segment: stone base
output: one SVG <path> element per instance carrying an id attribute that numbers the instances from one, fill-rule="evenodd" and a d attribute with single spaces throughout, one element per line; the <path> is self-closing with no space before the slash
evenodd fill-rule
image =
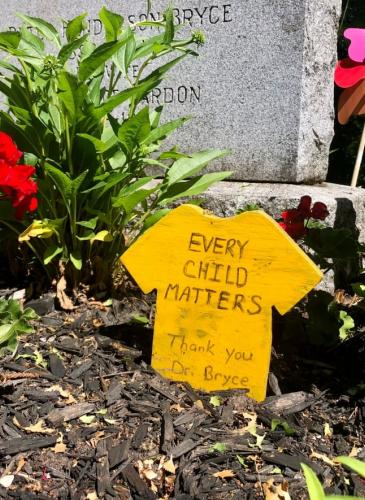
<path id="1" fill-rule="evenodd" d="M 203 206 L 220 216 L 233 216 L 243 209 L 248 205 L 255 204 L 274 218 L 279 218 L 282 211 L 291 208 L 296 208 L 302 196 L 307 195 L 312 197 L 313 202 L 319 201 L 326 204 L 330 214 L 326 222 L 334 227 L 349 227 L 358 233 L 360 241 L 365 241 L 365 189 L 359 188 L 352 188 L 347 186 L 327 183 L 312 186 L 304 185 L 261 183 L 231 182 L 220 182 L 209 189 L 203 196 L 207 199 Z"/>
<path id="2" fill-rule="evenodd" d="M 304 185 L 257 183 L 233 182 L 221 182 L 208 190 L 204 196 L 206 200 L 204 207 L 221 217 L 233 216 L 242 210 L 248 205 L 256 204 L 274 218 L 279 218 L 282 211 L 291 208 L 296 208 L 301 197 L 305 195 L 311 196 L 313 202 L 319 201 L 327 204 L 330 216 L 325 220 L 327 224 L 337 228 L 345 227 L 353 230 L 361 242 L 365 241 L 365 189 L 327 183 L 312 186 Z M 358 272 L 359 264 L 349 262 L 337 269 L 335 275 L 331 272 L 326 274 L 318 288 L 332 293 L 335 289 L 345 287 L 347 283 L 351 283 Z"/>

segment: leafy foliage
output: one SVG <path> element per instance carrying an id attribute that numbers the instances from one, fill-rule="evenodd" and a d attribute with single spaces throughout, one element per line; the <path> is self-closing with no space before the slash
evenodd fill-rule
<path id="1" fill-rule="evenodd" d="M 318 478 L 311 468 L 305 464 L 302 463 L 301 466 L 305 477 L 309 495 L 310 500 L 352 500 L 359 497 L 336 495 L 326 495 L 322 486 Z M 365 463 L 351 457 L 339 457 L 335 460 L 348 467 L 356 473 L 365 478 Z"/>
<path id="2" fill-rule="evenodd" d="M 307 305 L 308 320 L 307 325 L 307 329 L 308 339 L 312 345 L 321 346 L 321 345 L 332 346 L 340 340 L 346 340 L 351 330 L 356 326 L 351 316 L 336 303 L 331 295 L 323 291 L 315 291 L 309 295 Z"/>
<path id="3" fill-rule="evenodd" d="M 16 351 L 18 344 L 18 336 L 22 334 L 33 333 L 33 328 L 29 323 L 29 321 L 37 319 L 36 313 L 30 308 L 23 310 L 19 302 L 12 299 L 7 300 L 3 299 L 0 299 L 0 353 L 2 354 L 7 350 L 14 352 Z"/>
<path id="4" fill-rule="evenodd" d="M 39 209 L 26 227 L 2 212 L 2 222 L 20 236 L 18 241 L 29 246 L 46 268 L 50 278 L 64 273 L 70 285 L 74 286 L 81 281 L 97 281 L 102 289 L 107 285 L 118 258 L 126 246 L 124 229 L 128 226 L 129 241 L 166 214 L 170 204 L 184 197 L 198 195 L 215 182 L 228 176 L 229 172 L 202 174 L 203 168 L 210 162 L 221 157 L 226 151 L 202 151 L 187 155 L 176 149 L 161 151 L 164 139 L 190 119 L 185 117 L 166 123 L 161 122 L 162 107 L 150 108 L 148 95 L 183 58 L 198 56 L 191 46 L 201 42 L 201 37 L 193 33 L 187 38 L 180 37 L 170 8 L 160 21 L 147 23 L 156 32 L 149 38 L 139 36 L 137 30 L 148 22 L 127 26 L 122 16 L 103 7 L 98 14 L 104 29 L 104 41 L 96 46 L 86 30 L 85 13 L 67 22 L 65 41 L 54 26 L 42 19 L 20 15 L 24 23 L 18 32 L 0 32 L 0 48 L 4 56 L 0 64 L 0 91 L 7 97 L 8 111 L 0 111 L 0 129 L 8 133 L 25 154 L 24 161 L 36 167 L 39 198 Z M 122 119 L 115 115 L 115 111 L 122 106 Z M 131 65 L 138 68 L 137 74 L 130 72 Z"/>

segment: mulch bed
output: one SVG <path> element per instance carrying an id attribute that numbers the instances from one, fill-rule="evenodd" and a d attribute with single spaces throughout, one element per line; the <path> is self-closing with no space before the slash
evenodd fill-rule
<path id="1" fill-rule="evenodd" d="M 42 316 L 36 327 L 36 334 L 23 337 L 16 357 L 1 358 L 0 461 L 0 498 L 121 499 L 257 499 L 280 500 L 308 498 L 300 463 L 310 464 L 329 493 L 365 496 L 365 482 L 334 462 L 333 457 L 351 454 L 365 461 L 365 414 L 364 379 L 365 342 L 361 341 L 340 351 L 332 351 L 321 362 L 298 354 L 274 355 L 270 380 L 271 394 L 263 404 L 256 404 L 241 391 L 229 391 L 218 394 L 219 402 L 209 394 L 196 391 L 186 384 L 169 382 L 156 374 L 149 366 L 153 330 L 137 322 L 136 315 L 151 315 L 151 306 L 138 298 L 113 301 L 113 307 L 105 307 L 99 302 L 86 303 L 70 313 L 55 311 L 52 297 L 47 297 L 33 304 Z"/>

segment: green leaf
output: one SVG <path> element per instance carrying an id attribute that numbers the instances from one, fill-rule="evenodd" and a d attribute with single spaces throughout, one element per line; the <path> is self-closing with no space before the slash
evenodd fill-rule
<path id="1" fill-rule="evenodd" d="M 53 259 L 58 255 L 62 253 L 63 249 L 55 244 L 51 244 L 53 245 L 48 246 L 45 251 L 43 257 L 43 261 L 44 265 L 47 265 L 52 262 Z"/>
<path id="2" fill-rule="evenodd" d="M 199 172 L 207 165 L 212 161 L 222 157 L 226 155 L 230 151 L 224 150 L 207 150 L 192 154 L 189 158 L 182 158 L 178 160 L 173 164 L 168 173 L 167 176 L 168 185 L 170 186 L 181 180 L 191 176 Z"/>
<path id="3" fill-rule="evenodd" d="M 122 196 L 121 198 L 117 198 L 113 203 L 113 206 L 118 208 L 122 207 L 125 211 L 128 216 L 137 205 L 145 200 L 151 194 L 156 191 L 156 187 L 151 189 L 141 189 L 131 194 Z"/>
<path id="4" fill-rule="evenodd" d="M 19 45 L 21 37 L 20 32 L 9 31 L 5 31 L 0 33 L 0 46 L 1 48 L 10 49 L 17 49 Z"/>
<path id="5" fill-rule="evenodd" d="M 86 170 L 83 172 L 76 178 L 72 181 L 72 196 L 75 198 L 80 190 L 83 183 L 89 172 L 87 171 L 89 170 Z"/>
<path id="6" fill-rule="evenodd" d="M 98 221 L 98 217 L 94 217 L 96 218 L 91 219 L 88 221 L 82 221 L 75 223 L 78 225 L 85 228 L 93 230 L 95 229 Z"/>
<path id="7" fill-rule="evenodd" d="M 54 43 L 59 47 L 61 46 L 60 38 L 58 32 L 53 25 L 47 22 L 40 18 L 28 16 L 23 14 L 17 13 L 17 16 L 23 20 L 28 25 L 34 28 L 43 36 L 47 39 Z"/>
<path id="8" fill-rule="evenodd" d="M 104 27 L 106 36 L 106 41 L 108 42 L 117 40 L 122 28 L 124 20 L 122 16 L 118 14 L 108 10 L 104 5 L 99 12 L 99 17 Z"/>
<path id="9" fill-rule="evenodd" d="M 109 242 L 113 241 L 113 238 L 111 234 L 106 230 L 101 230 L 103 231 L 99 231 L 91 240 L 92 244 L 94 241 Z"/>
<path id="10" fill-rule="evenodd" d="M 356 473 L 365 479 L 365 462 L 359 460 L 352 457 L 342 456 L 336 458 L 336 461 L 339 462 L 349 468 Z"/>
<path id="11" fill-rule="evenodd" d="M 160 160 L 171 160 L 169 159 L 175 160 L 183 158 L 189 158 L 190 156 L 186 154 L 180 152 L 176 150 L 176 147 L 168 151 L 162 153 L 158 158 Z"/>
<path id="12" fill-rule="evenodd" d="M 142 177 L 132 183 L 121 189 L 121 190 L 117 196 L 115 197 L 113 201 L 117 201 L 117 199 L 123 197 L 123 196 L 127 196 L 135 192 L 140 189 L 140 188 L 155 178 L 152 176 L 148 176 L 146 177 Z"/>
<path id="13" fill-rule="evenodd" d="M 219 453 L 224 453 L 227 451 L 227 447 L 226 444 L 218 442 L 219 443 L 215 443 L 209 450 L 210 453 L 218 452 Z"/>
<path id="14" fill-rule="evenodd" d="M 76 77 L 65 71 L 62 71 L 58 76 L 58 81 L 59 97 L 63 104 L 71 120 L 74 121 L 76 114 L 76 106 L 77 108 L 76 99 L 76 91 L 78 84 Z"/>
<path id="15" fill-rule="evenodd" d="M 154 48 L 155 46 L 163 43 L 163 33 L 150 38 L 142 39 L 141 38 L 136 40 L 136 49 L 132 60 L 135 60 L 143 58 L 148 57 L 154 54 Z"/>
<path id="16" fill-rule="evenodd" d="M 148 325 L 149 323 L 149 318 L 145 316 L 141 315 L 136 315 L 132 317 L 132 322 L 139 324 Z"/>
<path id="17" fill-rule="evenodd" d="M 95 48 L 95 50 L 86 58 L 82 60 L 79 66 L 79 70 L 78 74 L 80 81 L 84 82 L 94 74 L 96 70 L 106 63 L 126 42 L 126 40 L 107 42 Z"/>
<path id="18" fill-rule="evenodd" d="M 119 184 L 129 176 L 129 174 L 124 172 L 117 172 L 109 175 L 108 179 L 105 183 L 101 192 L 100 195 L 101 196 L 105 194 L 111 189 Z"/>
<path id="19" fill-rule="evenodd" d="M 45 170 L 56 186 L 67 207 L 72 194 L 72 182 L 70 178 L 59 169 L 47 163 L 45 165 Z"/>
<path id="20" fill-rule="evenodd" d="M 221 401 L 219 397 L 217 396 L 212 396 L 210 399 L 210 404 L 214 407 L 220 407 L 221 405 Z"/>
<path id="21" fill-rule="evenodd" d="M 183 53 L 185 54 L 181 55 L 165 64 L 161 66 L 152 72 L 140 82 L 141 84 L 150 82 L 154 84 L 152 88 L 153 88 L 161 82 L 165 74 L 184 58 L 187 56 L 187 53 Z"/>
<path id="22" fill-rule="evenodd" d="M 89 230 L 84 233 L 83 236 L 81 236 L 77 235 L 76 238 L 80 241 L 90 241 L 94 239 L 95 237 L 96 236 L 94 231 Z"/>
<path id="23" fill-rule="evenodd" d="M 108 147 L 108 145 L 104 142 L 96 137 L 90 135 L 85 133 L 79 133 L 78 136 L 83 138 L 91 142 L 94 146 L 97 153 L 102 153 L 106 151 Z"/>
<path id="24" fill-rule="evenodd" d="M 284 420 L 277 419 L 273 419 L 271 423 L 271 430 L 274 431 L 279 427 L 282 427 L 285 433 L 285 435 L 290 436 L 294 434 L 295 434 L 295 430 L 291 428 L 289 424 Z"/>
<path id="25" fill-rule="evenodd" d="M 80 50 L 80 62 L 83 61 L 92 54 L 96 47 L 96 46 L 90 39 L 90 37 L 88 37 L 85 42 L 82 46 Z"/>
<path id="26" fill-rule="evenodd" d="M 87 27 L 85 20 L 87 13 L 84 13 L 76 17 L 67 23 L 66 32 L 66 37 L 68 42 L 73 42 Z"/>
<path id="27" fill-rule="evenodd" d="M 114 61 L 119 70 L 125 75 L 127 75 L 129 67 L 132 61 L 135 54 L 136 48 L 136 43 L 135 36 L 132 30 L 128 27 L 125 34 L 127 37 L 127 41 L 125 45 L 120 49 L 114 57 Z"/>
<path id="28" fill-rule="evenodd" d="M 0 326 L 0 344 L 2 344 L 8 341 L 14 334 L 14 329 L 12 324 L 6 324 Z"/>
<path id="29" fill-rule="evenodd" d="M 159 210 L 154 213 L 145 220 L 143 227 L 142 232 L 146 231 L 148 229 L 158 222 L 161 218 L 168 214 L 171 210 L 172 209 L 165 208 L 160 210 Z"/>
<path id="30" fill-rule="evenodd" d="M 159 141 L 167 136 L 175 130 L 185 124 L 192 117 L 183 117 L 176 120 L 169 122 L 158 127 L 153 129 L 150 133 L 141 143 L 148 145 Z"/>
<path id="31" fill-rule="evenodd" d="M 60 64 L 64 65 L 69 59 L 77 49 L 79 49 L 84 42 L 85 42 L 89 35 L 87 34 L 86 34 L 81 37 L 73 40 L 69 43 L 63 46 L 59 52 L 58 57 Z"/>
<path id="32" fill-rule="evenodd" d="M 86 85 L 80 84 L 75 76 L 70 73 L 66 71 L 61 71 L 58 76 L 58 81 L 59 97 L 72 122 L 76 121 L 77 118 L 80 114 L 80 110 L 83 104 L 87 94 L 88 89 Z"/>
<path id="33" fill-rule="evenodd" d="M 21 50 L 32 56 L 39 57 L 44 57 L 44 47 L 45 49 L 44 43 L 40 38 L 35 35 L 24 26 L 22 26 L 20 31 L 21 33 L 21 38 L 18 49 Z"/>
<path id="34" fill-rule="evenodd" d="M 124 90 L 106 100 L 102 105 L 95 107 L 91 109 L 91 113 L 97 120 L 102 119 L 106 115 L 110 113 L 117 107 L 126 101 L 131 98 L 141 99 L 146 93 L 154 87 L 153 82 L 146 82 L 146 83 L 139 85 L 135 87 Z"/>
<path id="35" fill-rule="evenodd" d="M 57 231 L 56 226 L 53 221 L 46 219 L 41 220 L 34 220 L 23 232 L 19 234 L 18 239 L 19 242 L 30 241 L 31 238 L 37 238 L 46 239 L 51 238 Z"/>
<path id="36" fill-rule="evenodd" d="M 132 154 L 133 150 L 149 135 L 150 131 L 149 110 L 148 106 L 146 106 L 138 113 L 127 120 L 124 121 L 118 132 L 118 138 L 120 142 L 124 148 L 123 149 L 126 154 Z"/>
<path id="37" fill-rule="evenodd" d="M 77 270 L 81 270 L 83 266 L 82 260 L 80 254 L 77 252 L 74 252 L 70 253 L 70 259 L 73 265 Z"/>
<path id="38" fill-rule="evenodd" d="M 340 320 L 341 320 L 343 324 L 342 325 L 339 330 L 339 335 L 341 339 L 341 340 L 345 340 L 348 336 L 349 335 L 349 331 L 353 329 L 355 327 L 355 323 L 353 319 L 346 311 L 342 310 L 339 313 Z"/>
<path id="39" fill-rule="evenodd" d="M 312 469 L 305 464 L 302 463 L 301 465 L 306 481 L 310 500 L 325 500 L 325 494 L 321 484 L 315 473 L 312 470 Z"/>
<path id="40" fill-rule="evenodd" d="M 189 180 L 178 182 L 169 186 L 166 191 L 163 192 L 159 199 L 159 204 L 164 205 L 180 198 L 185 197 L 194 196 L 200 194 L 210 187 L 213 184 L 225 179 L 232 174 L 230 172 L 222 171 L 224 172 L 216 172 L 203 175 Z"/>
<path id="41" fill-rule="evenodd" d="M 96 419 L 95 415 L 86 415 L 79 417 L 79 419 L 82 423 L 87 424 L 91 424 Z"/>
<path id="42" fill-rule="evenodd" d="M 164 14 L 165 24 L 165 31 L 163 41 L 163 43 L 168 45 L 169 44 L 173 41 L 174 37 L 174 19 L 172 7 L 169 7 Z"/>
<path id="43" fill-rule="evenodd" d="M 355 294 L 361 297 L 365 298 L 365 284 L 361 283 L 352 283 L 351 286 Z"/>

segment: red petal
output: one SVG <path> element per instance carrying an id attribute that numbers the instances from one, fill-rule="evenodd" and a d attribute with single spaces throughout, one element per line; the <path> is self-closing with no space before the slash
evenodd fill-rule
<path id="1" fill-rule="evenodd" d="M 299 212 L 301 213 L 304 218 L 308 218 L 310 216 L 310 212 L 312 201 L 311 197 L 307 195 L 301 198 L 298 208 Z"/>

